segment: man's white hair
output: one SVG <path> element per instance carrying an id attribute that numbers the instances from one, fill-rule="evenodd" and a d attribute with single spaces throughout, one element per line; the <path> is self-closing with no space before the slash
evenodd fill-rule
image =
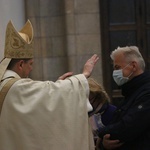
<path id="1" fill-rule="evenodd" d="M 122 53 L 123 53 L 127 62 L 136 61 L 139 65 L 139 66 L 143 71 L 145 68 L 145 62 L 137 46 L 128 46 L 124 47 L 119 47 L 113 51 L 112 51 L 110 56 L 113 61 L 115 59 L 113 58 L 117 55 L 115 54 Z"/>

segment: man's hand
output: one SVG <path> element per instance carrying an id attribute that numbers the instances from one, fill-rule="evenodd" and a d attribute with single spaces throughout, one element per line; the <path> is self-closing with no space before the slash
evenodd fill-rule
<path id="1" fill-rule="evenodd" d="M 87 79 L 91 74 L 95 65 L 97 62 L 99 58 L 95 53 L 90 59 L 88 59 L 84 66 L 83 70 L 83 74 L 84 74 Z M 67 78 L 68 77 L 72 76 L 73 74 L 73 72 L 68 72 L 64 74 L 57 79 L 59 80 L 63 80 Z"/>
<path id="2" fill-rule="evenodd" d="M 102 140 L 103 139 L 99 138 L 96 140 L 96 145 L 95 150 L 100 150 L 100 144 Z"/>
<path id="3" fill-rule="evenodd" d="M 117 140 L 110 140 L 110 134 L 106 134 L 103 138 L 103 142 L 102 143 L 105 149 L 109 150 L 113 150 L 118 148 L 122 145 L 124 144 L 119 142 L 121 141 Z"/>
<path id="4" fill-rule="evenodd" d="M 67 78 L 68 77 L 72 76 L 73 74 L 73 72 L 68 72 L 64 74 L 57 79 L 59 80 L 63 80 Z"/>
<path id="5" fill-rule="evenodd" d="M 83 74 L 84 74 L 86 78 L 90 77 L 91 73 L 92 73 L 93 69 L 99 58 L 95 53 L 90 59 L 88 59 L 84 66 L 83 70 Z"/>

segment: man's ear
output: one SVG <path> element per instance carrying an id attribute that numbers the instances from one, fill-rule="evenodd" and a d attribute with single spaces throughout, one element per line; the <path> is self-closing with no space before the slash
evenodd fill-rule
<path id="1" fill-rule="evenodd" d="M 23 64 L 24 66 L 24 61 L 22 60 L 20 60 L 17 64 L 18 69 L 21 70 L 22 70 Z"/>
<path id="2" fill-rule="evenodd" d="M 133 61 L 132 63 L 133 67 L 133 71 L 136 71 L 138 65 L 137 62 Z"/>

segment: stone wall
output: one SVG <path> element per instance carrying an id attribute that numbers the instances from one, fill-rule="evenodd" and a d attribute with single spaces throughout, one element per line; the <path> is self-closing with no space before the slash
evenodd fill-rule
<path id="1" fill-rule="evenodd" d="M 87 59 L 91 57 L 95 53 L 100 56 L 100 60 L 97 64 L 92 75 L 95 79 L 102 83 L 102 68 L 101 63 L 102 65 L 101 52 L 100 27 L 99 4 L 99 0 L 25 0 L 26 6 L 26 19 L 30 19 L 32 23 L 34 28 L 35 40 L 35 63 L 34 69 L 32 73 L 32 78 L 40 80 L 51 80 L 55 81 L 58 77 L 66 72 L 71 71 L 75 74 L 82 73 L 83 66 Z"/>

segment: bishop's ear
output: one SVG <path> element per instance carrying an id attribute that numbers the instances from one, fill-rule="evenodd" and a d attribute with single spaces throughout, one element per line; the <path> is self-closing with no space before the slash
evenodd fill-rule
<path id="1" fill-rule="evenodd" d="M 21 60 L 18 62 L 18 66 L 19 70 L 22 69 L 24 64 L 24 60 Z"/>

